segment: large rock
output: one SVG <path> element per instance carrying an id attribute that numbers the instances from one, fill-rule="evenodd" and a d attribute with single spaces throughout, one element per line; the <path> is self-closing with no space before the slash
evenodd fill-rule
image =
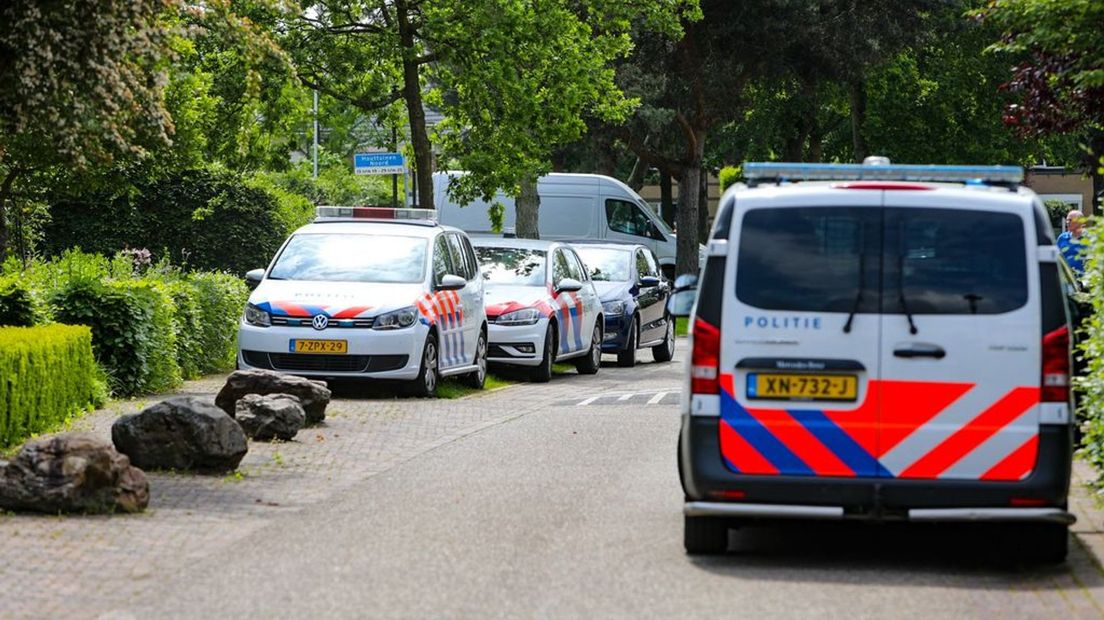
<path id="1" fill-rule="evenodd" d="M 178 396 L 148 407 L 140 412 L 119 418 L 112 426 L 112 438 L 117 449 L 128 456 L 135 465 L 145 469 L 167 469 L 192 470 L 204 473 L 220 473 L 234 470 L 248 451 L 246 438 L 240 426 L 233 418 L 211 403 L 192 396 Z"/>
<path id="2" fill-rule="evenodd" d="M 305 412 L 298 397 L 288 394 L 273 394 L 269 395 L 247 394 L 237 401 L 235 418 L 247 436 L 257 440 L 270 440 L 275 439 L 292 440 L 305 423 Z"/>
<path id="3" fill-rule="evenodd" d="M 34 511 L 50 513 L 67 512 L 99 513 L 116 511 L 137 512 L 146 509 L 149 499 L 149 485 L 144 473 L 132 465 L 128 457 L 119 453 L 107 442 L 84 433 L 66 433 L 28 441 L 13 460 L 0 468 L 0 508 L 9 510 Z"/>
<path id="4" fill-rule="evenodd" d="M 331 398 L 331 392 L 324 382 L 316 381 L 266 370 L 241 370 L 231 374 L 217 396 L 215 402 L 217 406 L 230 415 L 235 415 L 237 401 L 247 394 L 289 394 L 298 397 L 305 412 L 307 425 L 313 425 L 325 420 L 325 409 Z"/>

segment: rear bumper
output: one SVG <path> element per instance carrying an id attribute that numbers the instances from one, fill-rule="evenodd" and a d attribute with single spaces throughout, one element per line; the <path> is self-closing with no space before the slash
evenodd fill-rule
<path id="1" fill-rule="evenodd" d="M 1069 521 L 1065 509 L 1069 487 L 1073 447 L 1072 428 L 1067 425 L 1040 425 L 1038 459 L 1033 473 L 1026 480 L 1009 482 L 986 482 L 970 480 L 928 480 L 885 478 L 854 478 L 742 475 L 731 472 L 723 464 L 719 448 L 718 417 L 684 416 L 679 453 L 682 482 L 689 511 L 715 510 L 717 516 L 791 518 L 855 518 L 879 520 L 904 519 L 934 521 L 1013 520 Z"/>

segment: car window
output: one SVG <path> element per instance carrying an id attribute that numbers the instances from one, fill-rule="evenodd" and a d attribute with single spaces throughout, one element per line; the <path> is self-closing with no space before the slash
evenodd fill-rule
<path id="1" fill-rule="evenodd" d="M 649 266 L 644 251 L 637 249 L 635 253 L 636 266 L 638 277 L 643 277 L 651 274 L 650 273 Z"/>
<path id="2" fill-rule="evenodd" d="M 446 235 L 440 235 L 435 238 L 434 247 L 433 265 L 434 269 L 434 279 L 435 283 L 439 284 L 444 276 L 450 274 L 455 274 L 448 245 L 445 239 Z"/>
<path id="3" fill-rule="evenodd" d="M 480 266 L 470 242 L 466 236 L 460 236 L 465 257 L 465 260 L 468 266 L 470 277 L 469 275 L 469 280 L 477 277 L 480 272 Z"/>
<path id="4" fill-rule="evenodd" d="M 293 236 L 281 252 L 267 278 L 276 280 L 336 281 L 386 283 L 411 283 L 424 281 L 427 243 L 425 238 L 382 235 L 352 234 L 322 234 L 306 233 Z"/>
<path id="5" fill-rule="evenodd" d="M 961 209 L 937 209 L 889 209 L 887 218 L 883 313 L 904 313 L 900 300 L 903 293 L 908 311 L 914 314 L 997 314 L 1017 309 L 1026 304 L 1028 291 L 1024 223 L 1018 215 Z"/>
<path id="6" fill-rule="evenodd" d="M 651 220 L 637 204 L 622 200 L 606 199 L 606 215 L 609 228 L 614 231 L 642 237 L 649 237 L 651 232 Z"/>
<path id="7" fill-rule="evenodd" d="M 864 294 L 857 308 L 859 312 L 877 312 L 883 219 L 882 210 L 875 208 L 831 207 L 753 209 L 745 213 L 740 227 L 736 277 L 736 295 L 744 303 L 761 309 L 802 311 L 849 312 L 854 308 L 860 287 L 860 270 Z"/>
<path id="8" fill-rule="evenodd" d="M 570 250 L 563 250 L 568 260 L 568 266 L 570 277 L 580 282 L 587 282 L 589 279 L 588 275 L 583 263 L 575 252 Z"/>
<path id="9" fill-rule="evenodd" d="M 541 250 L 495 247 L 477 247 L 475 251 L 479 260 L 483 277 L 489 283 L 531 286 L 543 286 L 546 281 L 546 252 Z"/>
<path id="10" fill-rule="evenodd" d="M 471 279 L 472 275 L 469 271 L 462 246 L 458 235 L 454 233 L 449 233 L 447 238 L 452 265 L 455 270 L 453 273 L 462 277 L 467 280 Z"/>
<path id="11" fill-rule="evenodd" d="M 648 275 L 655 277 L 659 277 L 659 271 L 658 264 L 651 250 L 647 249 L 642 250 L 648 266 Z"/>
<path id="12" fill-rule="evenodd" d="M 565 256 L 563 250 L 556 250 L 553 265 L 553 285 L 558 286 L 563 279 L 571 277 L 571 272 L 568 260 Z"/>
<path id="13" fill-rule="evenodd" d="M 625 282 L 631 278 L 631 263 L 632 257 L 629 251 L 620 249 L 600 248 L 581 246 L 576 248 L 577 253 L 581 258 L 591 278 L 596 281 Z"/>

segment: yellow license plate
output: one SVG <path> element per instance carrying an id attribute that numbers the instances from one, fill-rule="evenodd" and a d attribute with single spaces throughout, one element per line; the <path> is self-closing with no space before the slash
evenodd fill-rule
<path id="1" fill-rule="evenodd" d="M 857 400 L 858 380 L 856 375 L 748 373 L 747 378 L 747 398 L 752 399 L 775 400 L 839 400 L 844 401 Z"/>
<path id="2" fill-rule="evenodd" d="M 289 351 L 293 353 L 318 354 L 348 354 L 347 340 L 322 340 L 300 339 L 291 339 L 289 345 Z"/>

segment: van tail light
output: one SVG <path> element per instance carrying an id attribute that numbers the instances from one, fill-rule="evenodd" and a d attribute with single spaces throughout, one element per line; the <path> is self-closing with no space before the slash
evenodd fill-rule
<path id="1" fill-rule="evenodd" d="M 719 394 L 720 330 L 716 327 L 698 318 L 694 322 L 692 333 L 693 339 L 693 349 L 691 359 L 691 394 Z"/>
<path id="2" fill-rule="evenodd" d="M 1070 370 L 1070 341 L 1068 327 L 1064 326 L 1046 334 L 1043 338 L 1042 345 L 1041 401 L 1046 402 L 1068 402 L 1069 398 Z"/>

